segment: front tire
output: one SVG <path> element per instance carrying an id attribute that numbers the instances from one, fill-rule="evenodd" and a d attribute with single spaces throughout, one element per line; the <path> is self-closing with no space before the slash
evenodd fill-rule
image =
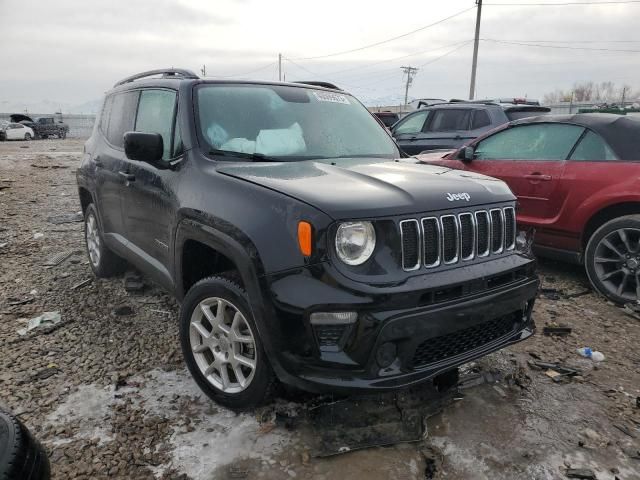
<path id="1" fill-rule="evenodd" d="M 86 209 L 84 222 L 85 240 L 91 268 L 96 276 L 100 278 L 113 276 L 122 273 L 126 266 L 126 262 L 110 250 L 105 243 L 104 240 L 96 209 L 92 203 Z"/>
<path id="2" fill-rule="evenodd" d="M 30 141 L 32 138 L 31 134 L 29 133 L 25 133 L 24 140 L 26 141 Z"/>
<path id="3" fill-rule="evenodd" d="M 180 338 L 183 353 L 188 369 L 201 389 L 213 400 L 219 404 L 234 410 L 244 410 L 258 406 L 268 401 L 274 391 L 276 380 L 263 348 L 263 344 L 250 308 L 246 292 L 236 283 L 224 277 L 210 277 L 197 282 L 188 292 L 181 306 L 180 319 Z"/>
<path id="4" fill-rule="evenodd" d="M 617 218 L 609 221 L 596 230 L 589 240 L 585 253 L 585 266 L 589 279 L 596 290 L 616 304 L 623 304 L 631 302 L 637 302 L 640 298 L 640 215 L 630 215 Z"/>
<path id="5" fill-rule="evenodd" d="M 58 138 L 61 139 L 66 139 L 66 135 L 67 135 L 65 131 L 62 131 L 58 133 Z"/>

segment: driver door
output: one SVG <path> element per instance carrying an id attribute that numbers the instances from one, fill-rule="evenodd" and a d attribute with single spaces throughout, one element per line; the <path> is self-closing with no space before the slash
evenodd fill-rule
<path id="1" fill-rule="evenodd" d="M 466 164 L 465 169 L 501 179 L 505 181 L 517 197 L 519 202 L 518 219 L 525 224 L 548 225 L 553 224 L 560 211 L 568 193 L 561 180 L 566 164 L 566 160 L 585 129 L 580 126 L 555 123 L 534 123 L 507 128 L 478 142 L 475 146 L 474 160 Z"/>

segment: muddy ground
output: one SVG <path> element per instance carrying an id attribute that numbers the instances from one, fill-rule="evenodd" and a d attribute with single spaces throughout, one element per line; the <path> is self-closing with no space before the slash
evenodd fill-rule
<path id="1" fill-rule="evenodd" d="M 534 338 L 465 368 L 467 380 L 493 371 L 488 381 L 464 390 L 427 421 L 423 440 L 322 458 L 316 457 L 319 432 L 308 425 L 309 406 L 334 401 L 284 391 L 274 404 L 254 412 L 237 415 L 210 402 L 199 391 L 184 368 L 177 337 L 177 302 L 150 284 L 140 293 L 126 292 L 122 277 L 105 280 L 94 279 L 84 253 L 82 223 L 51 223 L 62 214 L 72 217 L 80 210 L 74 174 L 83 144 L 77 140 L 0 143 L 0 404 L 16 412 L 48 449 L 54 478 L 207 479 L 245 478 L 356 479 L 564 479 L 569 468 L 588 468 L 600 479 L 640 479 L 640 321 L 592 293 L 581 269 L 562 264 L 543 262 L 539 268 L 545 286 L 534 312 L 539 331 Z M 557 383 L 530 363 L 537 360 L 560 363 L 579 369 L 580 375 Z M 46 312 L 60 312 L 61 323 L 19 334 L 27 320 Z M 542 326 L 554 322 L 569 325 L 574 331 L 567 337 L 542 336 Z M 585 345 L 605 353 L 605 361 L 597 365 L 574 352 Z M 44 265 L 60 252 L 66 258 L 53 267 Z"/>

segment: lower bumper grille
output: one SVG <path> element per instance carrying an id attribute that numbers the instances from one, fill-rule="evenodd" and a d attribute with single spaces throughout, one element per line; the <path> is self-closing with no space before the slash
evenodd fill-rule
<path id="1" fill-rule="evenodd" d="M 520 317 L 518 312 L 448 334 L 426 340 L 417 346 L 412 363 L 415 369 L 472 351 L 492 342 L 514 331 L 516 324 Z"/>

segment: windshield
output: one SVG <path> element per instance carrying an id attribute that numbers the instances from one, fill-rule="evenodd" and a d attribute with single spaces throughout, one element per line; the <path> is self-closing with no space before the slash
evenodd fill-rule
<path id="1" fill-rule="evenodd" d="M 394 142 L 367 110 L 351 95 L 299 87 L 272 85 L 202 85 L 197 88 L 197 115 L 201 142 L 213 153 L 218 151 L 241 155 L 255 155 L 254 160 L 261 155 L 270 159 L 285 161 L 295 161 L 313 159 L 364 157 L 394 158 L 400 155 Z"/>

